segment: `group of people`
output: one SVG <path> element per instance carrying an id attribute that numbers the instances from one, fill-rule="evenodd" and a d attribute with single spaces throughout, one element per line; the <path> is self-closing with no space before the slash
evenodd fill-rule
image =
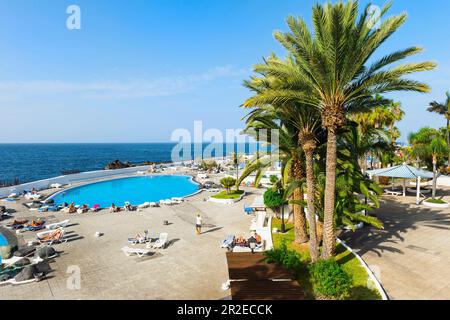
<path id="1" fill-rule="evenodd" d="M 110 213 L 115 213 L 123 211 L 135 211 L 136 209 L 136 207 L 131 205 L 129 202 L 126 202 L 123 208 L 115 205 L 115 203 L 112 203 L 109 209 Z"/>
<path id="2" fill-rule="evenodd" d="M 252 231 L 251 236 L 247 239 L 243 236 L 238 236 L 235 240 L 234 246 L 235 245 L 237 246 L 248 247 L 251 242 L 255 243 L 258 245 L 260 245 L 262 243 L 262 239 L 260 235 L 255 231 Z"/>

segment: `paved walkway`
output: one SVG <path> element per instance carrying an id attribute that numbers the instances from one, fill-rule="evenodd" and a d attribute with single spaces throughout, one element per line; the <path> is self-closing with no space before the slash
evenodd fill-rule
<path id="1" fill-rule="evenodd" d="M 227 234 L 232 234 L 248 236 L 251 217 L 244 214 L 243 207 L 245 203 L 251 203 L 255 195 L 250 194 L 241 201 L 232 205 L 224 205 L 203 201 L 210 195 L 207 191 L 188 198 L 188 202 L 178 205 L 146 209 L 140 212 L 109 213 L 107 209 L 97 213 L 75 214 L 70 215 L 62 213 L 41 213 L 30 211 L 20 204 L 6 204 L 10 208 L 14 207 L 17 211 L 14 217 L 44 216 L 50 223 L 70 218 L 72 223 L 66 229 L 71 240 L 65 244 L 55 245 L 56 249 L 62 251 L 62 255 L 54 259 L 50 264 L 53 270 L 44 281 L 20 286 L 0 286 L 0 299 L 221 299 L 230 295 L 230 291 L 221 290 L 221 284 L 228 280 L 228 274 L 225 251 L 219 247 Z M 160 232 L 168 232 L 171 242 L 167 249 L 158 251 L 154 256 L 142 258 L 124 256 L 120 249 L 127 244 L 127 238 L 149 228 L 151 237 L 157 237 Z M 81 272 L 81 287 L 78 291 L 69 289 L 66 282 L 70 280 L 70 266 L 79 267 Z M 195 235 L 195 215 L 200 211 L 206 224 L 203 235 Z M 34 233 L 28 232 L 23 234 L 22 243 L 35 238 Z M 105 234 L 99 238 L 93 237 L 97 230 Z M 170 221 L 168 226 L 163 225 L 164 220 Z"/>
<path id="2" fill-rule="evenodd" d="M 341 238 L 357 251 L 376 273 L 388 295 L 392 299 L 450 299 L 450 209 L 439 209 L 429 208 L 422 205 L 416 206 L 414 197 L 401 198 L 384 197 L 380 209 L 373 212 L 380 219 L 384 222 L 385 230 L 379 230 L 365 228 L 353 234 L 349 233 Z M 448 201 L 450 197 L 443 198 Z"/>

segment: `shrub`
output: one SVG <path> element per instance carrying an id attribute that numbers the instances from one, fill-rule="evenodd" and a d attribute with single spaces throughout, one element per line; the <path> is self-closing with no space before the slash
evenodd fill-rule
<path id="1" fill-rule="evenodd" d="M 446 202 L 444 200 L 440 199 L 436 199 L 428 198 L 430 199 L 426 199 L 425 202 L 427 202 L 437 204 L 445 204 Z"/>
<path id="2" fill-rule="evenodd" d="M 271 263 L 276 263 L 296 272 L 298 272 L 302 266 L 302 262 L 299 253 L 294 250 L 288 249 L 287 245 L 285 240 L 283 240 L 279 248 L 274 248 L 270 250 L 263 252 L 266 257 L 266 262 Z"/>
<path id="3" fill-rule="evenodd" d="M 350 275 L 346 273 L 338 263 L 333 259 L 328 259 L 326 260 L 321 260 L 316 263 L 309 266 L 311 277 L 314 287 L 316 293 L 325 297 L 335 299 L 344 299 L 348 297 L 350 293 L 350 289 L 352 288 L 352 279 Z"/>
<path id="4" fill-rule="evenodd" d="M 275 175 L 270 175 L 270 183 L 274 184 L 278 181 L 278 177 Z"/>
<path id="5" fill-rule="evenodd" d="M 283 204 L 283 195 L 276 191 L 270 188 L 263 194 L 264 202 L 265 206 L 273 210 L 278 211 L 279 209 Z"/>
<path id="6" fill-rule="evenodd" d="M 230 177 L 225 177 L 221 179 L 220 182 L 224 187 L 226 190 L 227 194 L 230 194 L 231 187 L 235 185 L 236 181 L 234 178 Z"/>

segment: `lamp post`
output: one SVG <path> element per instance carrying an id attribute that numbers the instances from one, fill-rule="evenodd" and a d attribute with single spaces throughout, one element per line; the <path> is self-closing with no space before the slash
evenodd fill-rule
<path id="1" fill-rule="evenodd" d="M 278 189 L 278 193 L 280 194 L 282 198 L 281 213 L 282 222 L 281 225 L 281 233 L 285 233 L 285 229 L 284 214 L 284 204 L 283 191 L 282 189 Z"/>

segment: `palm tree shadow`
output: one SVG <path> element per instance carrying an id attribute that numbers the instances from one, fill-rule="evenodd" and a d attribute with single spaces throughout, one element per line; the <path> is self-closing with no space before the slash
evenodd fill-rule
<path id="1" fill-rule="evenodd" d="M 366 226 L 363 228 L 354 232 L 350 231 L 343 232 L 339 237 L 347 243 L 351 247 L 357 250 L 360 255 L 371 252 L 381 256 L 384 251 L 402 254 L 405 253 L 394 245 L 405 241 L 404 234 L 411 230 L 415 230 L 420 226 L 443 230 L 450 230 L 450 213 L 448 210 L 434 209 L 420 205 L 416 205 L 414 196 L 405 198 L 392 199 L 384 199 L 380 201 L 380 208 L 376 210 L 372 214 L 382 221 L 384 225 L 384 230 L 380 230 L 370 226 Z M 440 193 L 444 196 L 450 193 L 449 190 L 440 190 Z"/>

